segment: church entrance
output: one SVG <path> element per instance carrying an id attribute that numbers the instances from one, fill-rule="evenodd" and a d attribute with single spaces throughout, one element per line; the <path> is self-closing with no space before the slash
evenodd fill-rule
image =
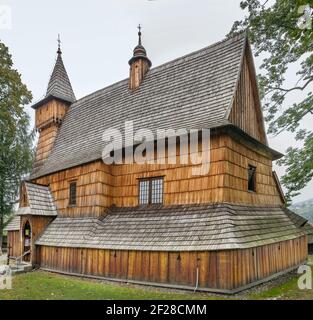
<path id="1" fill-rule="evenodd" d="M 30 262 L 30 258 L 31 252 L 30 254 L 31 246 L 31 227 L 29 221 L 26 221 L 26 222 L 23 229 L 23 256 L 24 254 L 23 260 L 27 262 Z"/>

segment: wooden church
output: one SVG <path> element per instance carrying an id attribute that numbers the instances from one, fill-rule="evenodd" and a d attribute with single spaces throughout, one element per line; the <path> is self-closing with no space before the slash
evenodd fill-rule
<path id="1" fill-rule="evenodd" d="M 21 184 L 20 205 L 16 216 L 7 228 L 11 256 L 21 256 L 42 269 L 60 273 L 149 285 L 228 293 L 234 293 L 296 268 L 307 260 L 308 236 L 307 221 L 286 209 L 284 195 L 271 163 L 283 155 L 269 147 L 264 126 L 252 53 L 247 35 L 243 33 L 153 68 L 141 41 L 141 33 L 139 29 L 139 41 L 129 62 L 130 74 L 128 78 L 76 100 L 71 84 L 63 63 L 60 47 L 45 97 L 33 106 L 36 114 L 36 126 L 39 136 L 34 167 L 30 178 Z M 126 121 L 134 121 L 134 128 L 164 129 L 211 130 L 210 153 L 210 170 L 208 174 L 196 176 L 192 174 L 193 164 L 148 164 L 105 163 L 102 159 L 103 143 L 102 134 L 109 127 L 121 129 Z"/>

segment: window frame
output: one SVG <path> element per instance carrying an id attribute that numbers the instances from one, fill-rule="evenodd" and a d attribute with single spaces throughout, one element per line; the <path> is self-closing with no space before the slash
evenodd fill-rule
<path id="1" fill-rule="evenodd" d="M 138 203 L 140 206 L 157 205 L 163 204 L 164 200 L 164 176 L 159 176 L 155 177 L 139 178 L 138 179 Z M 161 195 L 161 202 L 153 203 L 152 202 L 153 197 L 152 188 L 153 181 L 155 181 L 158 180 L 162 181 L 161 186 L 162 186 Z M 141 196 L 141 182 L 148 182 L 148 202 L 146 203 L 140 203 L 142 197 Z M 159 195 L 158 193 L 157 196 Z"/>
<path id="2" fill-rule="evenodd" d="M 72 180 L 74 181 L 69 181 L 69 207 L 73 207 L 77 206 L 77 180 Z M 72 186 L 75 185 L 75 202 L 72 202 L 73 198 L 72 197 Z"/>
<path id="3" fill-rule="evenodd" d="M 255 193 L 257 192 L 256 175 L 257 173 L 257 167 L 250 164 L 248 166 L 248 192 Z M 250 182 L 251 180 L 249 179 L 253 179 L 253 188 L 250 188 Z M 250 171 L 253 171 L 253 173 L 251 177 L 250 176 Z"/>

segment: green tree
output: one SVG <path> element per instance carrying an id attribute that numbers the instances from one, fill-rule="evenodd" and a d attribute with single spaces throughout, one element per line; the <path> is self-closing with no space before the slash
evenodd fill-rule
<path id="1" fill-rule="evenodd" d="M 29 132 L 29 118 L 24 110 L 23 106 L 30 103 L 32 98 L 31 92 L 27 88 L 22 82 L 20 74 L 13 68 L 13 64 L 11 56 L 7 47 L 0 41 L 0 249 L 2 244 L 2 237 L 4 221 L 4 217 L 10 215 L 14 204 L 18 196 L 19 186 L 22 177 L 30 171 L 33 154 L 32 148 L 33 138 L 33 132 Z"/>
<path id="2" fill-rule="evenodd" d="M 286 166 L 286 172 L 282 179 L 282 183 L 288 189 L 287 196 L 289 200 L 294 196 L 310 182 L 313 176 L 313 132 L 302 127 L 301 120 L 313 115 L 313 97 L 312 93 L 313 83 L 313 31 L 310 24 L 313 13 L 313 0 L 279 0 L 273 1 L 245 0 L 240 3 L 241 8 L 246 12 L 246 17 L 241 21 L 235 22 L 229 35 L 232 35 L 247 29 L 249 34 L 249 38 L 254 48 L 256 56 L 262 55 L 263 61 L 259 77 L 260 92 L 269 128 L 269 133 L 277 135 L 284 131 L 293 132 L 298 143 L 298 148 L 287 148 L 285 157 L 278 164 Z M 298 67 L 296 72 L 291 78 L 289 74 L 291 65 Z M 296 92 L 302 98 L 288 98 Z M 287 103 L 286 98 L 292 99 L 294 103 Z M 293 82 L 291 86 L 286 85 L 286 81 Z M 305 5 L 306 11 L 300 10 Z"/>

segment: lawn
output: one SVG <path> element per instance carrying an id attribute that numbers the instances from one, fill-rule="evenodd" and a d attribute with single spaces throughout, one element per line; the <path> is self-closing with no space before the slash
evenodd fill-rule
<path id="1" fill-rule="evenodd" d="M 98 281 L 77 278 L 39 271 L 27 273 L 15 276 L 13 280 L 13 290 L 0 290 L 0 300 L 11 299 L 48 300 L 74 300 L 78 299 L 97 300 L 103 300 L 107 299 L 112 300 L 118 299 L 125 300 L 131 300 L 135 299 L 146 300 L 160 299 L 161 300 L 173 300 L 182 299 L 186 300 L 201 299 L 313 299 L 313 290 L 299 290 L 297 286 L 298 275 L 292 275 L 287 279 L 281 281 L 281 285 L 274 282 L 263 286 L 257 289 L 253 289 L 233 296 L 225 296 L 202 293 L 198 293 L 161 289 L 156 288 Z"/>
<path id="2" fill-rule="evenodd" d="M 16 275 L 13 280 L 13 289 L 9 290 L 0 290 L 0 300 L 9 299 L 49 300 L 115 300 L 119 299 L 124 300 L 132 300 L 136 299 L 143 300 L 149 300 L 158 299 L 162 300 L 193 299 L 209 298 L 198 294 L 194 294 L 186 292 L 178 293 L 150 287 L 145 287 L 115 283 L 101 282 L 95 280 L 83 279 L 39 271 Z"/>

